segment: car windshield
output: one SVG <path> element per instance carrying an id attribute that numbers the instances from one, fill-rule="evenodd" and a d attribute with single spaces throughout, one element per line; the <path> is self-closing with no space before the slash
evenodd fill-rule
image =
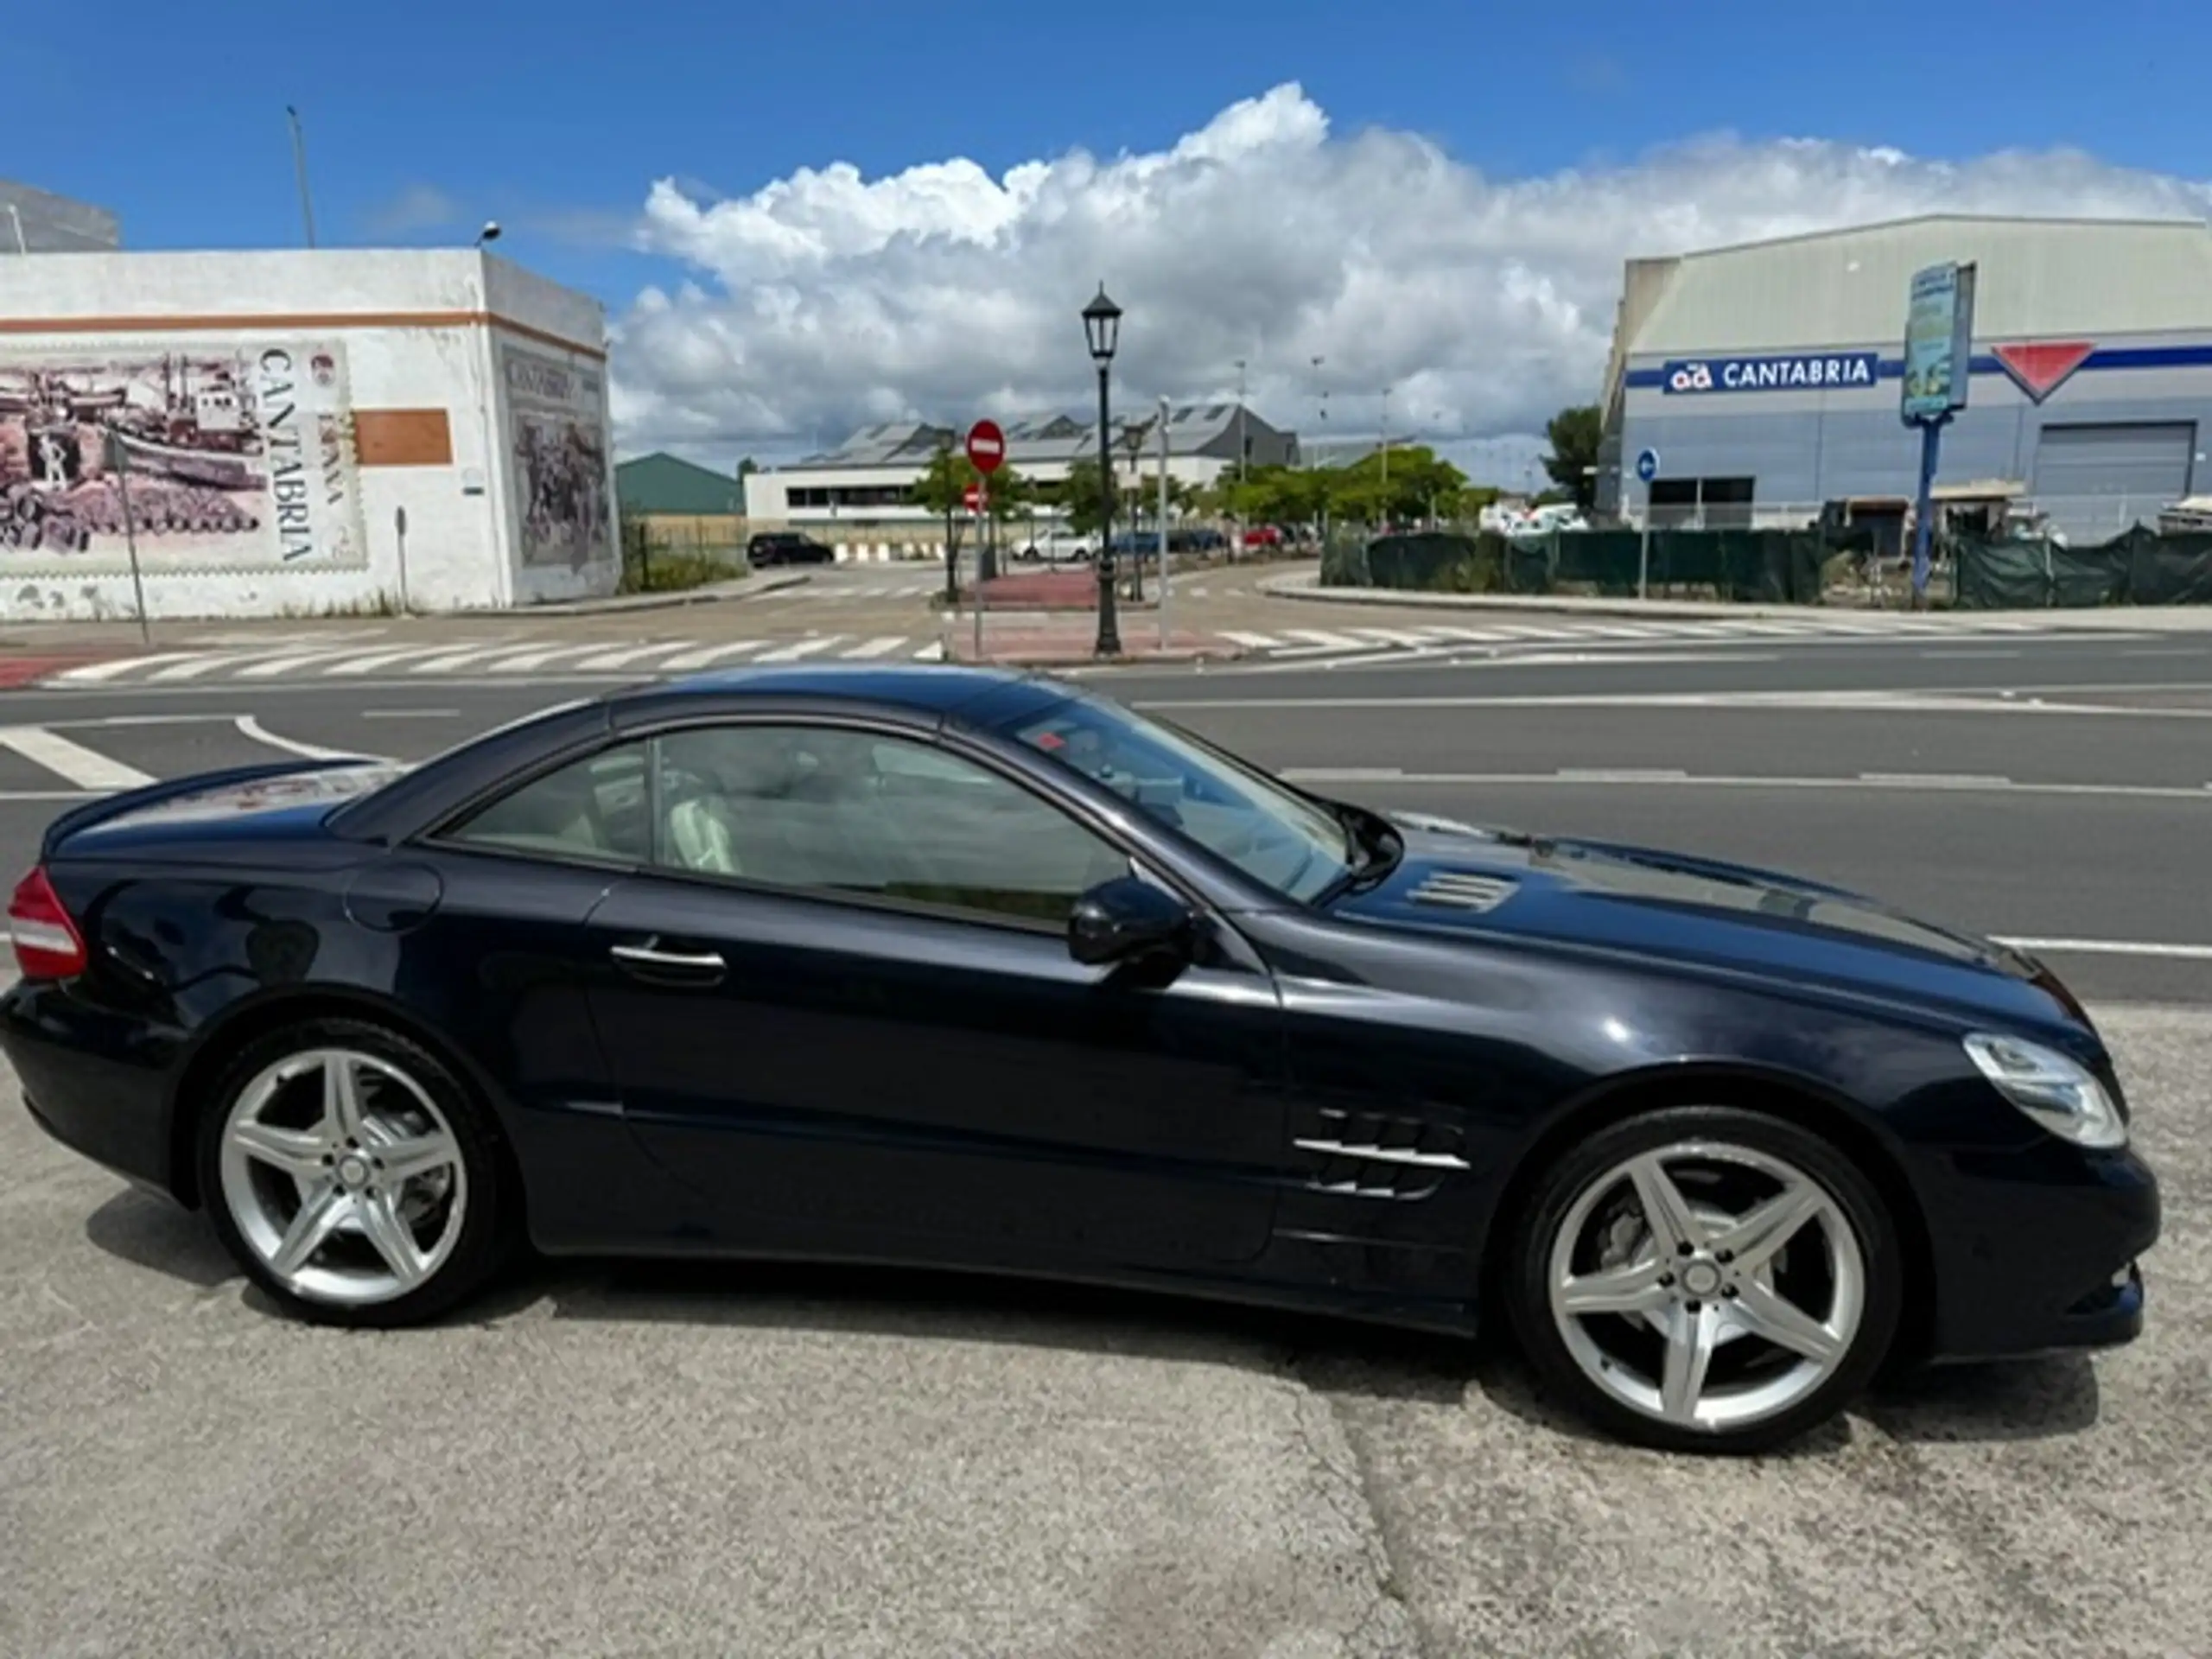
<path id="1" fill-rule="evenodd" d="M 1006 723 L 1002 731 L 1120 794 L 1149 816 L 1230 862 L 1252 879 L 1300 902 L 1312 899 L 1344 877 L 1359 855 L 1347 827 L 1332 813 L 1269 777 L 1164 722 L 1148 720 L 1109 702 L 1077 696 Z"/>

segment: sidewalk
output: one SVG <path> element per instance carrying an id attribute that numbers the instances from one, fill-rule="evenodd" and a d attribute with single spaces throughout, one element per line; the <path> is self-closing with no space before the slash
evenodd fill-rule
<path id="1" fill-rule="evenodd" d="M 775 570 L 687 589 L 628 594 L 518 607 L 508 611 L 440 613 L 453 617 L 493 615 L 515 618 L 585 616 L 622 613 L 747 599 L 807 583 L 812 577 L 805 570 Z"/>
<path id="2" fill-rule="evenodd" d="M 1147 618 L 1120 628 L 1122 649 L 1118 655 L 1101 658 L 1096 652 L 1096 626 L 1095 617 L 1085 614 L 1050 620 L 1023 616 L 1017 625 L 1004 626 L 988 617 L 978 652 L 972 613 L 951 621 L 944 636 L 946 662 L 1013 667 L 1065 668 L 1123 663 L 1185 664 L 1232 661 L 1246 654 L 1245 650 L 1216 633 L 1172 629 L 1163 645 L 1156 623 Z"/>
<path id="3" fill-rule="evenodd" d="M 1368 588 L 1320 587 L 1316 571 L 1262 581 L 1256 590 L 1266 597 L 1324 603 L 1460 611 L 1681 620 L 1802 620 L 1824 613 L 1856 616 L 1910 615 L 1920 620 L 1954 619 L 1964 625 L 1996 620 L 2032 620 L 2050 630 L 2109 631 L 2113 628 L 2177 632 L 2212 632 L 2212 606 L 2113 607 L 2068 609 L 1886 611 L 1854 607 L 1550 595 L 1443 593 Z"/>

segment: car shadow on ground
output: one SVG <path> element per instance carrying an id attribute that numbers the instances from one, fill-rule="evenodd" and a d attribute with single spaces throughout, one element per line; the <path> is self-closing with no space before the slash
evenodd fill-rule
<path id="1" fill-rule="evenodd" d="M 1324 1393 L 1351 1400 L 1448 1407 L 1476 1395 L 1529 1425 L 1570 1438 L 1611 1443 L 1549 1396 L 1504 1338 L 1460 1338 L 1319 1315 L 1110 1287 L 926 1269 L 776 1262 L 559 1262 L 528 1259 L 450 1318 L 451 1325 L 489 1325 L 545 1310 L 556 1319 L 619 1324 L 663 1321 L 714 1326 L 957 1340 L 1115 1353 L 1288 1375 Z M 2002 1363 L 1925 1369 L 1881 1384 L 1853 1412 L 1892 1439 L 1930 1442 L 1990 1442 L 2063 1438 L 2094 1426 L 2101 1408 L 2096 1372 L 2088 1356 L 2071 1354 Z M 283 1317 L 271 1301 L 244 1281 L 203 1216 L 126 1188 L 89 1213 L 85 1236 L 108 1255 L 210 1291 L 235 1280 L 247 1305 L 268 1317 Z M 1843 1419 L 1802 1439 L 1782 1455 L 1817 1457 L 1849 1443 L 1854 1426 Z"/>

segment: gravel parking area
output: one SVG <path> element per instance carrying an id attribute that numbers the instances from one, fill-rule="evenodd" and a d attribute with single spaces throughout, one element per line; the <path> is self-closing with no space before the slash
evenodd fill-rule
<path id="1" fill-rule="evenodd" d="M 244 1289 L 200 1222 L 133 1192 L 47 1141 L 0 1084 L 0 1654 L 1232 1655 L 2167 1655 L 2203 1651 L 2212 1626 L 2212 1014 L 2128 1007 L 2102 1013 L 2167 1194 L 2167 1236 L 2151 1261 L 2152 1333 L 2122 1353 L 1942 1374 L 1882 1395 L 1833 1434 L 1785 1457 L 1737 1464 L 1662 1458 L 1599 1441 L 1554 1417 L 1510 1357 L 1338 1325 L 1060 1288 L 816 1269 L 552 1268 L 524 1277 L 467 1323 L 397 1336 L 347 1336 L 283 1324 Z"/>

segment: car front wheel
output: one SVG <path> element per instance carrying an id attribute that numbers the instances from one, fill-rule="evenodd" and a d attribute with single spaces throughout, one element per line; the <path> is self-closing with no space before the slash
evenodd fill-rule
<path id="1" fill-rule="evenodd" d="M 200 1123 L 200 1183 L 219 1237 L 249 1276 L 289 1314 L 320 1323 L 391 1327 L 436 1317 L 480 1288 L 502 1266 L 515 1235 L 516 1205 L 485 1108 L 438 1058 L 395 1032 L 354 1019 L 308 1021 L 248 1046 L 226 1072 Z"/>
<path id="2" fill-rule="evenodd" d="M 1539 1374 L 1585 1416 L 1628 1439 L 1666 1449 L 1750 1453 L 1784 1443 L 1833 1416 L 1873 1377 L 1896 1332 L 1903 1294 L 1897 1231 L 1878 1193 L 1853 1162 L 1823 1139 L 1783 1119 L 1732 1108 L 1686 1107 L 1650 1111 L 1614 1125 L 1580 1142 L 1540 1178 L 1516 1232 L 1510 1268 L 1510 1314 Z"/>

